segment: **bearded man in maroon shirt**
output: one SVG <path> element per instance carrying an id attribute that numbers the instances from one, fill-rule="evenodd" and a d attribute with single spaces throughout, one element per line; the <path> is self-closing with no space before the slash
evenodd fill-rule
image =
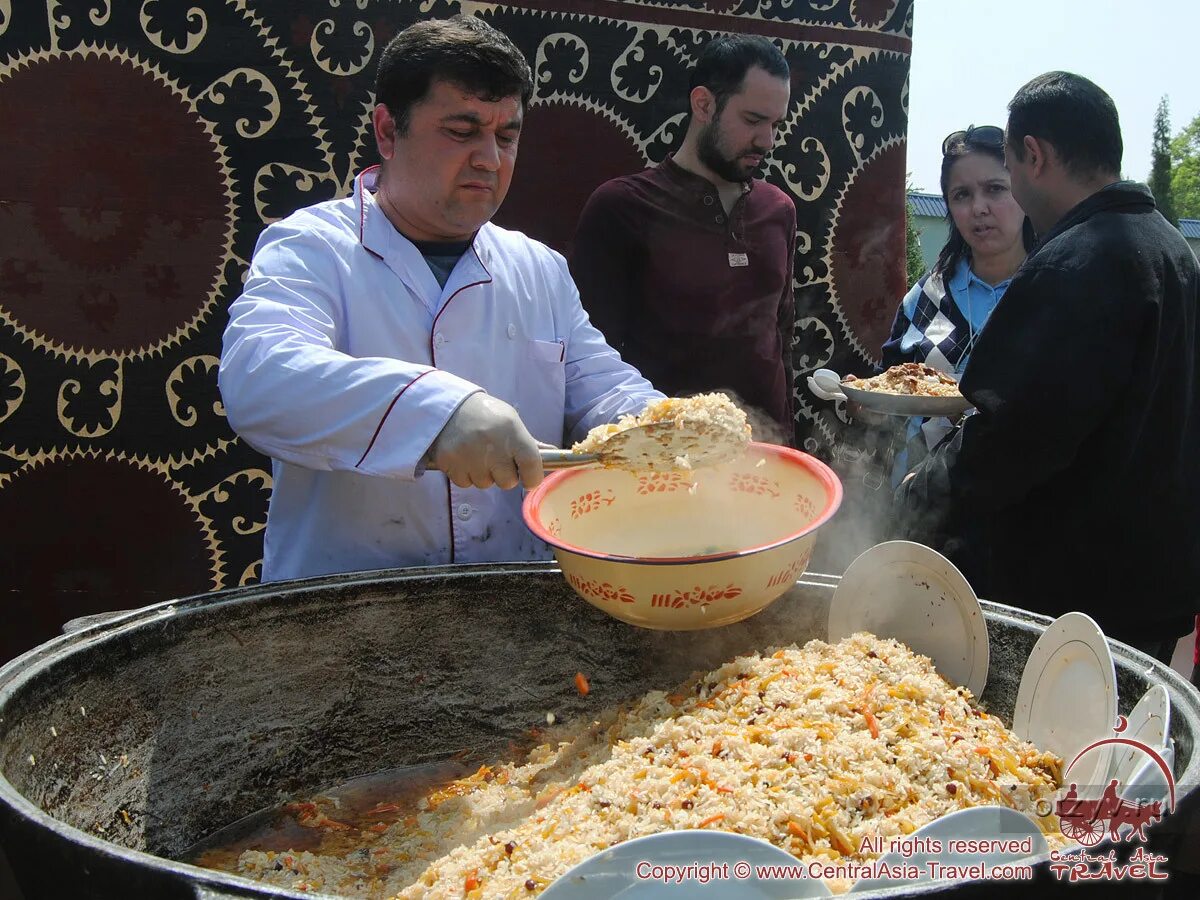
<path id="1" fill-rule="evenodd" d="M 792 270 L 797 214 L 790 198 L 776 187 L 754 177 L 772 147 L 790 103 L 790 73 L 782 53 L 765 37 L 725 34 L 703 49 L 690 77 L 690 119 L 681 147 L 658 166 L 604 183 L 592 194 L 579 219 L 570 268 L 592 321 L 616 349 L 662 392 L 676 396 L 715 390 L 727 391 L 744 406 L 764 414 L 755 423 L 756 437 L 794 444 L 791 347 L 794 318 Z"/>

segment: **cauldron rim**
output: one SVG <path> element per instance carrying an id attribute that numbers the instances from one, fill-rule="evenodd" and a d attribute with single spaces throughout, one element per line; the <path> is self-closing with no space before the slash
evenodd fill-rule
<path id="1" fill-rule="evenodd" d="M 82 647 L 112 639 L 151 622 L 276 596 L 282 591 L 317 593 L 333 587 L 441 577 L 449 578 L 520 572 L 540 574 L 560 572 L 547 563 L 491 563 L 373 570 L 257 584 L 186 596 L 119 612 L 74 631 L 57 636 L 0 666 L 0 714 L 29 681 Z M 219 888 L 225 887 L 262 896 L 296 898 L 335 896 L 296 891 L 241 876 L 189 864 L 105 840 L 51 816 L 16 789 L 0 769 L 0 803 L 28 821 L 73 844 L 80 845 L 103 856 L 173 874 L 220 897 Z"/>
<path id="2" fill-rule="evenodd" d="M 11 700 L 30 681 L 83 647 L 110 640 L 153 622 L 276 596 L 283 591 L 300 596 L 352 585 L 377 587 L 392 583 L 435 578 L 470 578 L 492 574 L 562 574 L 554 564 L 544 562 L 513 562 L 386 569 L 259 584 L 182 597 L 123 612 L 45 642 L 0 667 L 0 715 Z M 300 892 L 237 875 L 200 867 L 107 841 L 51 816 L 20 793 L 0 770 L 0 804 L 29 823 L 54 833 L 57 837 L 98 854 L 175 876 L 210 897 L 222 897 L 221 888 L 256 896 L 298 898 L 335 895 Z M 1116 661 L 1151 673 L 1165 683 L 1171 697 L 1173 715 L 1183 715 L 1193 723 L 1195 732 L 1200 735 L 1200 696 L 1187 680 L 1168 666 L 1113 638 L 1107 638 Z M 980 599 L 985 619 L 1043 631 L 1054 619 L 1050 616 Z M 939 893 L 980 881 L 965 879 L 957 881 L 929 881 L 862 892 L 862 897 L 910 897 Z M 1193 750 L 1186 769 L 1176 782 L 1177 798 L 1190 794 L 1200 781 L 1200 750 Z M 827 589 L 838 584 L 840 576 L 806 572 L 797 584 Z M 1020 861 L 1036 868 L 1047 865 L 1051 855 L 1047 853 Z M 1107 838 L 1090 851 L 1112 844 Z"/>

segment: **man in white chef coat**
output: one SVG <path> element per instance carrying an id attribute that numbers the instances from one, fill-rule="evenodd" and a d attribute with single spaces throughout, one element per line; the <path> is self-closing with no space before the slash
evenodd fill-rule
<path id="1" fill-rule="evenodd" d="M 220 389 L 231 425 L 248 443 L 273 458 L 274 485 L 265 539 L 263 581 L 399 566 L 541 558 L 546 548 L 522 524 L 518 486 L 533 487 L 543 478 L 537 443 L 560 445 L 662 396 L 609 346 L 587 318 L 562 256 L 536 241 L 489 223 L 510 186 L 525 106 L 532 92 L 531 72 L 521 53 L 504 35 L 475 18 L 419 22 L 397 35 L 383 52 L 377 78 L 373 128 L 382 163 L 359 174 L 350 197 L 305 208 L 266 229 L 260 237 L 241 297 L 231 306 L 220 369 Z"/>

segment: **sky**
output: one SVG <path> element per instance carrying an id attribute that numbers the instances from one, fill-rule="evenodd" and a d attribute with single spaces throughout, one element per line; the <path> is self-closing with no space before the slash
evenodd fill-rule
<path id="1" fill-rule="evenodd" d="M 916 189 L 939 193 L 940 147 L 945 135 L 973 124 L 1005 125 L 1007 102 L 1021 85 L 1039 73 L 1059 69 L 1075 72 L 1094 81 L 1114 98 L 1121 123 L 1124 145 L 1123 175 L 1134 180 L 1146 182 L 1150 169 L 1154 117 L 1160 98 L 1168 96 L 1172 136 L 1200 114 L 1200 0 L 958 0 L 914 0 L 914 31 L 909 90 L 908 172 Z"/>

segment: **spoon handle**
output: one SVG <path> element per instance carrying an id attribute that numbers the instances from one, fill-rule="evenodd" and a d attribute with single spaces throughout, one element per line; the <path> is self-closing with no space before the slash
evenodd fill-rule
<path id="1" fill-rule="evenodd" d="M 540 449 L 540 454 L 544 469 L 548 471 L 587 465 L 594 463 L 599 460 L 599 455 L 594 453 L 576 453 L 569 450 L 555 449 Z"/>

